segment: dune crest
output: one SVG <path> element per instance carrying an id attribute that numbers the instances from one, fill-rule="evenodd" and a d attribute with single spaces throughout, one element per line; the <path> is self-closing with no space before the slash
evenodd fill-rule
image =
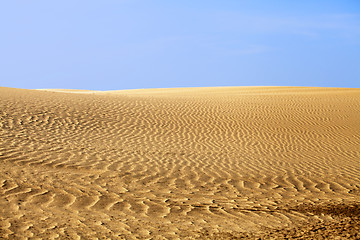
<path id="1" fill-rule="evenodd" d="M 359 238 L 360 168 L 360 89 L 288 87 L 218 87 L 212 88 L 150 89 L 114 91 L 44 90 L 31 90 L 0 88 L 0 238 L 80 238 L 107 237 L 113 239 L 128 239 L 162 237 L 166 239 L 203 238 L 218 239 L 250 237 L 316 236 L 331 237 L 339 235 L 345 238 Z M 334 226 L 344 226 L 334 230 Z"/>

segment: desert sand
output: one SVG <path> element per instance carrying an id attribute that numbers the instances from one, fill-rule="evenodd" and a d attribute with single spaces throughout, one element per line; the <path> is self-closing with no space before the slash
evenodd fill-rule
<path id="1" fill-rule="evenodd" d="M 0 238 L 7 239 L 217 239 L 256 238 L 355 239 L 360 237 L 360 89 L 291 87 L 216 87 L 210 88 L 149 89 L 115 91 L 35 90 L 0 88 Z"/>

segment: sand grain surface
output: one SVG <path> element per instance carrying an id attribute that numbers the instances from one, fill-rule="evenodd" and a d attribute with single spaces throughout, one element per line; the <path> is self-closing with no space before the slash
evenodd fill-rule
<path id="1" fill-rule="evenodd" d="M 36 237 L 50 239 L 92 239 L 104 237 L 115 239 L 184 239 L 287 238 L 359 238 L 360 168 L 360 89 L 273 87 L 221 87 L 217 88 L 152 89 L 100 92 L 94 91 L 0 89 L 0 238 L 21 239 Z"/>

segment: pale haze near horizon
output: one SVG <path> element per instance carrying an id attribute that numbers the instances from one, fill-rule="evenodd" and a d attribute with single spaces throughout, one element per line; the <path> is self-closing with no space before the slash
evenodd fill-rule
<path id="1" fill-rule="evenodd" d="M 281 1 L 274 2 L 266 1 L 153 1 L 122 1 L 5 1 L 0 4 L 0 27 L 1 31 L 0 46 L 0 86 L 32 89 L 47 88 L 107 90 L 146 88 L 194 87 L 219 86 L 285 86 L 360 87 L 360 3 L 356 1 L 303 1 L 299 2 Z"/>

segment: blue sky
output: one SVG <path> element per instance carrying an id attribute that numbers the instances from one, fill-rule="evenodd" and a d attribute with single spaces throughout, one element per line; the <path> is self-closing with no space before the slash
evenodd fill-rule
<path id="1" fill-rule="evenodd" d="M 58 88 L 106 90 L 144 88 L 193 87 L 216 86 L 295 86 L 360 87 L 360 1 L 354 0 L 281 1 L 239 0 L 216 1 L 124 0 L 77 0 L 47 1 L 43 0 L 23 1 L 12 0 L 0 2 L 0 86 L 22 88 Z"/>

